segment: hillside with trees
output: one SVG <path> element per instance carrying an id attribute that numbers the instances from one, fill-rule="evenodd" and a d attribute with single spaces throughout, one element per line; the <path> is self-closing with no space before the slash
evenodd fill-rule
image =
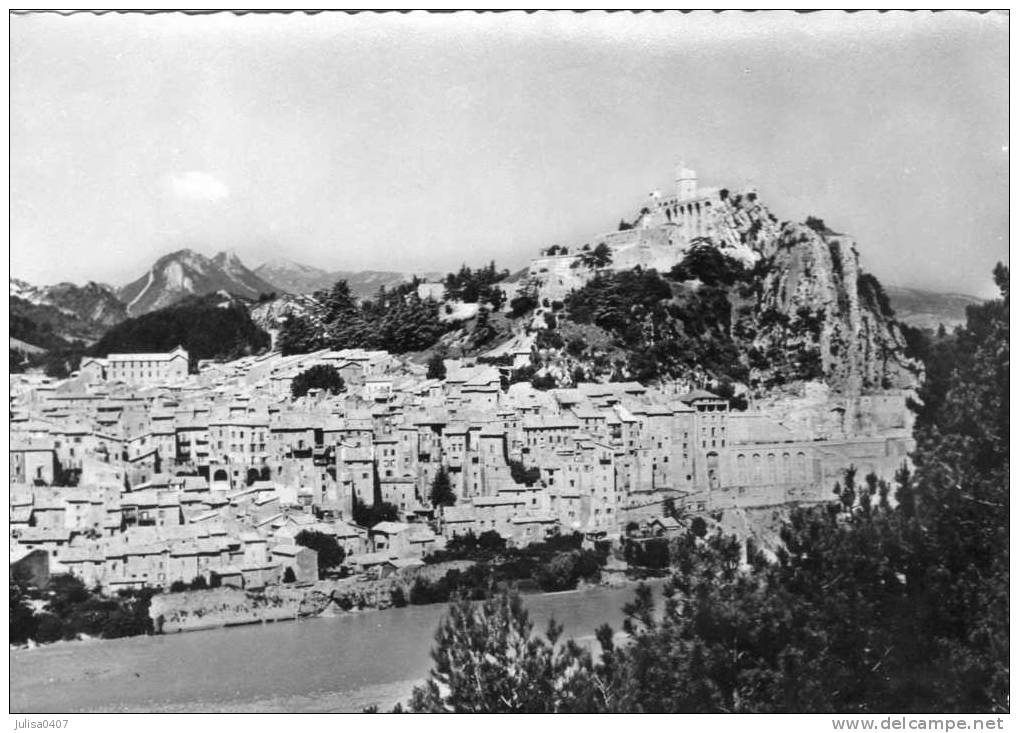
<path id="1" fill-rule="evenodd" d="M 344 280 L 337 281 L 330 290 L 317 292 L 314 297 L 321 306 L 321 325 L 313 323 L 307 318 L 296 316 L 289 318 L 281 330 L 278 343 L 283 354 L 306 353 L 323 348 L 336 349 L 354 348 L 383 349 L 397 354 L 422 350 L 432 346 L 448 328 L 439 318 L 439 304 L 433 300 L 421 299 L 417 293 L 417 279 L 388 290 L 382 287 L 373 299 L 358 303 Z"/>
<path id="2" fill-rule="evenodd" d="M 233 359 L 267 350 L 270 344 L 270 336 L 254 324 L 245 305 L 240 301 L 214 294 L 202 297 L 191 297 L 167 307 L 121 322 L 110 329 L 91 349 L 92 355 L 105 356 L 110 353 L 166 352 L 181 344 L 189 352 L 193 365 L 199 359 Z"/>

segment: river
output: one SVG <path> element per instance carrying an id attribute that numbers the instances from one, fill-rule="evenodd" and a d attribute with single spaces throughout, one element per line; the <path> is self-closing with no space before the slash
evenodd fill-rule
<path id="1" fill-rule="evenodd" d="M 10 712 L 15 713 L 106 712 L 357 712 L 374 703 L 384 710 L 408 698 L 412 687 L 428 675 L 433 634 L 447 606 L 437 604 L 347 614 L 331 617 L 158 636 L 62 643 L 33 649 L 10 651 Z M 622 606 L 633 598 L 634 585 L 621 588 L 600 587 L 564 593 L 525 596 L 525 604 L 537 629 L 544 630 L 551 616 L 565 625 L 565 636 L 592 643 L 595 628 L 606 621 L 618 632 L 623 619 Z"/>

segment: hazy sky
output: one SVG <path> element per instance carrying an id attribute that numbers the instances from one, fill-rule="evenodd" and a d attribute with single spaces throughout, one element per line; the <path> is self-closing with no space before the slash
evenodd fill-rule
<path id="1" fill-rule="evenodd" d="M 36 15 L 11 18 L 11 274 L 38 283 L 94 279 L 120 285 L 143 274 L 158 255 L 186 246 L 208 254 L 232 247 L 250 267 L 278 255 L 328 269 L 440 270 L 488 261 L 519 268 L 544 245 L 578 243 L 632 215 L 651 188 L 672 188 L 672 168 L 681 158 L 698 170 L 704 185 L 738 186 L 750 180 L 781 220 L 820 216 L 833 228 L 856 236 L 863 266 L 887 282 L 991 295 L 990 269 L 1008 256 L 1008 23 L 1005 15 L 869 13 L 425 15 L 210 16 Z"/>

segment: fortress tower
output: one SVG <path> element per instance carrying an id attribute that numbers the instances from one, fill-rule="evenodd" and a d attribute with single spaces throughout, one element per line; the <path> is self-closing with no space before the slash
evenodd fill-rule
<path id="1" fill-rule="evenodd" d="M 685 163 L 681 162 L 677 165 L 675 174 L 677 190 L 677 199 L 681 201 L 696 198 L 698 187 L 697 175 L 695 171 L 686 167 Z"/>

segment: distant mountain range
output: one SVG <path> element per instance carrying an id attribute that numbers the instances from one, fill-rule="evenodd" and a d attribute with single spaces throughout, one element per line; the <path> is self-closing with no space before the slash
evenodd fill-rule
<path id="1" fill-rule="evenodd" d="M 338 280 L 346 280 L 352 294 L 359 299 L 369 298 L 375 295 L 380 287 L 390 288 L 410 280 L 415 274 L 392 271 L 328 271 L 282 258 L 278 258 L 264 264 L 254 270 L 255 275 L 274 286 L 276 290 L 293 294 L 306 294 L 329 288 Z M 442 273 L 415 273 L 424 280 L 435 280 L 442 277 Z"/>
<path id="2" fill-rule="evenodd" d="M 31 304 L 52 306 L 68 315 L 94 322 L 102 326 L 110 326 L 123 320 L 126 316 L 126 310 L 123 303 L 117 298 L 114 288 L 108 285 L 89 281 L 83 286 L 65 282 L 50 286 L 34 286 L 24 281 L 11 278 L 10 283 L 10 296 L 19 298 Z"/>
<path id="3" fill-rule="evenodd" d="M 224 293 L 248 301 L 266 301 L 268 295 L 277 295 L 276 300 L 257 311 L 257 316 L 270 328 L 292 311 L 311 316 L 308 294 L 331 287 L 338 280 L 347 280 L 353 295 L 359 299 L 374 297 L 380 287 L 391 288 L 412 278 L 413 274 L 391 271 L 329 271 L 283 259 L 271 260 L 252 271 L 233 252 L 220 252 L 211 258 L 189 249 L 182 249 L 160 257 L 145 274 L 120 288 L 93 282 L 80 286 L 70 283 L 38 287 L 15 277 L 10 280 L 11 334 L 13 348 L 26 352 L 36 349 L 53 350 L 67 348 L 73 341 L 96 342 L 113 327 L 127 320 L 174 305 L 190 297 Z M 433 280 L 442 276 L 438 273 L 424 273 L 420 277 Z"/>
<path id="4" fill-rule="evenodd" d="M 102 336 L 108 328 L 124 320 L 127 316 L 126 307 L 118 300 L 111 286 L 92 282 L 80 287 L 69 282 L 50 286 L 35 286 L 18 279 L 10 279 L 9 324 L 12 338 L 38 348 L 49 349 L 65 348 L 73 341 L 93 342 Z M 24 351 L 30 350 L 18 345 Z"/>
<path id="5" fill-rule="evenodd" d="M 172 305 L 188 297 L 223 292 L 249 301 L 266 300 L 265 295 L 276 294 L 278 302 L 254 312 L 256 323 L 271 329 L 292 312 L 313 315 L 310 300 L 301 296 L 331 287 L 337 280 L 346 280 L 355 299 L 372 298 L 381 286 L 390 289 L 411 279 L 412 274 L 394 271 L 330 271 L 284 259 L 275 259 L 250 270 L 234 252 L 221 252 L 210 258 L 186 248 L 160 257 L 146 273 L 120 289 L 92 281 L 81 286 L 66 282 L 50 286 L 36 286 L 19 279 L 10 279 L 11 337 L 27 345 L 47 349 L 62 348 L 73 341 L 95 342 L 114 326 L 128 319 Z M 898 319 L 915 327 L 935 329 L 943 323 L 948 329 L 965 322 L 965 307 L 982 301 L 976 297 L 953 293 L 943 293 L 889 285 L 885 289 Z M 419 273 L 419 277 L 432 281 L 442 278 L 441 272 Z"/>
<path id="6" fill-rule="evenodd" d="M 901 321 L 917 328 L 935 330 L 942 324 L 949 330 L 966 322 L 966 306 L 982 303 L 981 299 L 974 296 L 955 293 L 944 293 L 905 287 L 887 285 L 885 290 L 897 318 Z"/>

